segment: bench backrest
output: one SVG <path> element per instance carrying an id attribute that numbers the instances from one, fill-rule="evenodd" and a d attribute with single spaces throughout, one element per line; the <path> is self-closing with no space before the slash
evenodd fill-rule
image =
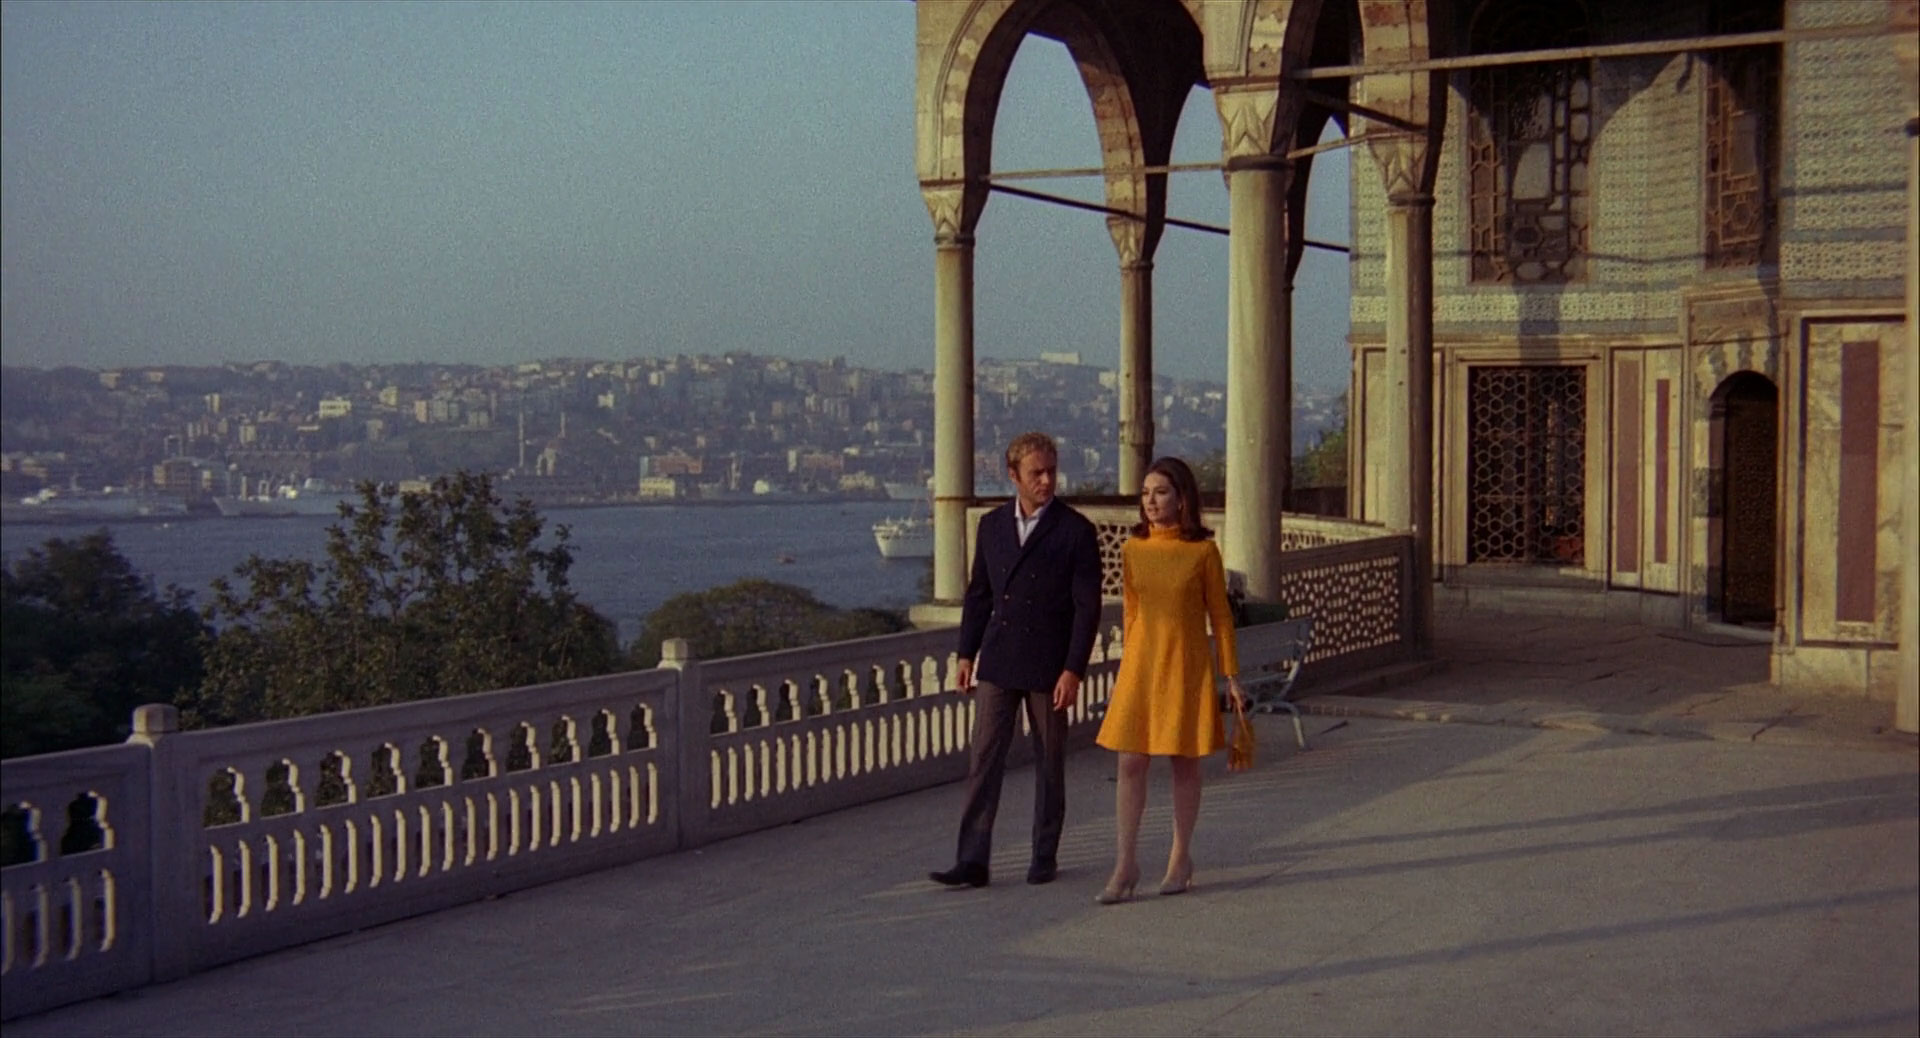
<path id="1" fill-rule="evenodd" d="M 1242 670 L 1248 672 L 1263 670 L 1276 664 L 1292 663 L 1303 659 L 1311 643 L 1312 617 L 1302 617 L 1240 628 L 1234 631 L 1237 653 Z"/>

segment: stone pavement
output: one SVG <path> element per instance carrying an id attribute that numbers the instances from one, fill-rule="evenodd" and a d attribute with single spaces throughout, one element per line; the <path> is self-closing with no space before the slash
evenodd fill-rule
<path id="1" fill-rule="evenodd" d="M 940 788 L 274 954 L 186 979 L 9 1023 L 7 1035 L 1086 1034 L 1913 1034 L 1920 1030 L 1920 772 L 1913 754 L 1494 725 L 1448 725 L 1365 718 L 1309 717 L 1310 751 L 1296 752 L 1283 719 L 1261 717 L 1262 757 L 1252 772 L 1226 775 L 1215 758 L 1197 843 L 1198 886 L 1191 894 L 1102 908 L 1091 903 L 1111 864 L 1111 758 L 1093 749 L 1070 759 L 1069 824 L 1057 883 L 1024 886 L 1030 771 L 1009 776 L 991 888 L 947 892 L 922 877 L 949 862 L 960 787 Z M 1156 768 L 1144 836 L 1145 860 L 1164 853 L 1168 820 L 1166 772 Z"/>
<path id="2" fill-rule="evenodd" d="M 1316 684 L 1303 692 L 1303 704 L 1310 713 L 1647 734 L 1785 745 L 1808 745 L 1913 752 L 1920 741 L 1892 731 L 1892 702 L 1780 690 L 1768 683 L 1769 644 L 1734 632 L 1695 632 L 1567 619 L 1453 614 L 1436 621 L 1436 661 Z"/>

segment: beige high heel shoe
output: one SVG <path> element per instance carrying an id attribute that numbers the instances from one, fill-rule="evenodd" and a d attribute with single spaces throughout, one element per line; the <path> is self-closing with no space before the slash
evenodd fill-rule
<path id="1" fill-rule="evenodd" d="M 1190 860 L 1184 871 L 1177 876 L 1171 872 L 1165 877 L 1159 889 L 1159 893 L 1164 896 L 1170 896 L 1184 893 L 1192 889 L 1194 868 Z"/>
<path id="2" fill-rule="evenodd" d="M 1137 866 L 1124 880 L 1117 876 L 1109 880 L 1108 884 L 1096 897 L 1096 903 L 1103 905 L 1111 905 L 1130 901 L 1133 897 L 1139 874 Z"/>

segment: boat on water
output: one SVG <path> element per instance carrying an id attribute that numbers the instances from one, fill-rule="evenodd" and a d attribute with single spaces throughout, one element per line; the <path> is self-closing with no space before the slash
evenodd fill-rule
<path id="1" fill-rule="evenodd" d="M 215 497 L 211 502 L 222 517 L 268 518 L 291 517 L 299 514 L 292 506 L 291 501 L 270 496 L 266 497 Z"/>
<path id="2" fill-rule="evenodd" d="M 352 493 L 321 480 L 310 478 L 299 486 L 287 485 L 266 493 L 254 495 L 212 498 L 214 507 L 224 517 L 279 517 L 336 515 L 340 501 L 352 498 Z"/>
<path id="3" fill-rule="evenodd" d="M 873 531 L 880 554 L 886 559 L 919 558 L 931 558 L 934 550 L 933 522 L 930 517 L 915 516 L 882 520 L 874 524 Z"/>
<path id="4" fill-rule="evenodd" d="M 887 481 L 882 484 L 888 500 L 916 501 L 926 499 L 931 494 L 931 482 L 921 483 Z"/>
<path id="5" fill-rule="evenodd" d="M 16 501 L 6 501 L 5 520 L 10 521 L 34 522 L 123 521 L 184 517 L 189 513 L 183 498 L 112 487 L 102 491 L 81 491 L 69 489 L 46 488 Z"/>

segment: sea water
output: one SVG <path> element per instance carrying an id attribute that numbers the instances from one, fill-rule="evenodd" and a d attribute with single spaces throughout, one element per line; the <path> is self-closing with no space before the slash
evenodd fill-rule
<path id="1" fill-rule="evenodd" d="M 549 536 L 560 525 L 568 526 L 574 558 L 568 581 L 582 600 L 618 624 L 623 644 L 637 637 L 643 617 L 671 597 L 755 577 L 801 586 L 833 606 L 902 609 L 917 602 L 927 559 L 881 559 L 871 530 L 875 521 L 902 513 L 900 502 L 863 501 L 779 504 L 645 505 L 543 510 Z M 54 537 L 76 538 L 105 527 L 122 555 L 160 588 L 172 584 L 193 593 L 196 606 L 208 602 L 213 578 L 230 574 L 248 557 L 324 559 L 326 528 L 341 521 L 336 517 L 301 516 L 276 518 L 192 518 L 164 522 L 0 524 L 0 554 L 8 561 Z"/>

